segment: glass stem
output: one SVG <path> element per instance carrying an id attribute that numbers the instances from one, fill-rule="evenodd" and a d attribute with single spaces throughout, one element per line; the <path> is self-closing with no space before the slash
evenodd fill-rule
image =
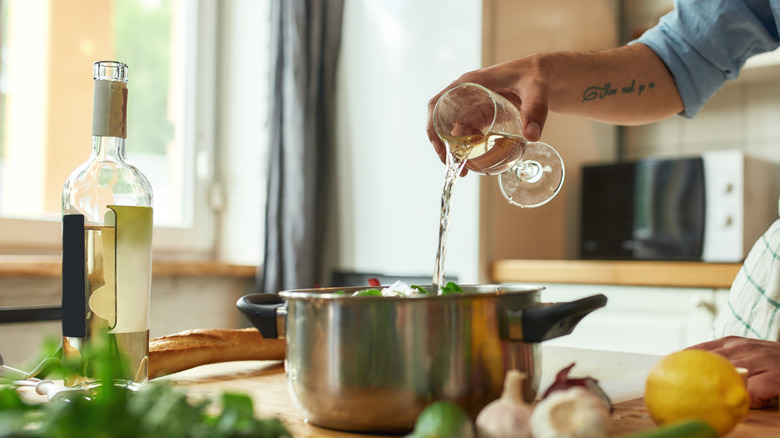
<path id="1" fill-rule="evenodd" d="M 542 175 L 542 166 L 538 162 L 531 160 L 526 161 L 520 161 L 515 168 L 515 171 L 519 179 L 527 183 L 536 183 L 541 179 Z"/>

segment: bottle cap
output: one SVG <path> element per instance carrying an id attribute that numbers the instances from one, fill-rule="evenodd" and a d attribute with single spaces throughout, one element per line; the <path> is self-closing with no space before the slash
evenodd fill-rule
<path id="1" fill-rule="evenodd" d="M 126 138 L 127 120 L 127 94 L 128 66 L 123 63 L 115 61 L 98 61 L 93 64 L 94 88 L 92 130 L 92 136 L 109 136 Z"/>

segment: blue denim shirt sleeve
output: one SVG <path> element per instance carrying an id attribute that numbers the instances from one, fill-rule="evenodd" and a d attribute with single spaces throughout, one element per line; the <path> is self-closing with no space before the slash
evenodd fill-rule
<path id="1" fill-rule="evenodd" d="M 780 0 L 675 0 L 675 9 L 663 17 L 657 25 L 629 44 L 640 43 L 647 45 L 660 57 L 672 74 L 684 105 L 682 116 L 693 117 L 708 99 L 720 89 L 727 80 L 736 79 L 747 58 L 757 54 L 773 50 L 779 46 Z"/>

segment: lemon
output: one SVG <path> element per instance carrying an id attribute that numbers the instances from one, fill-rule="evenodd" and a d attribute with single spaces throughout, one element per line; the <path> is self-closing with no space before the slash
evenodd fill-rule
<path id="1" fill-rule="evenodd" d="M 744 382 L 733 365 L 725 358 L 714 353 L 702 350 L 683 350 L 664 357 L 652 368 L 647 378 L 645 390 L 645 406 L 656 424 L 663 425 L 689 420 L 700 420 L 706 422 L 721 436 L 729 432 L 747 413 L 750 401 Z"/>
<path id="2" fill-rule="evenodd" d="M 420 414 L 417 419 L 413 433 L 405 438 L 474 438 L 473 425 L 471 419 L 459 406 L 447 401 L 437 401 L 425 408 Z"/>

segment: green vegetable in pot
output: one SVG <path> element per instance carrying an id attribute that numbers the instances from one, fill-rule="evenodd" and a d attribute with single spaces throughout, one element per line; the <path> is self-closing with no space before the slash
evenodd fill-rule
<path id="1" fill-rule="evenodd" d="M 407 297 L 425 295 L 430 295 L 429 291 L 422 287 L 417 285 L 408 285 L 399 280 L 389 286 L 382 289 L 371 288 L 354 292 L 351 296 L 376 296 L 399 297 Z M 453 282 L 448 282 L 439 290 L 439 295 L 443 295 L 464 294 L 463 289 Z M 343 290 L 335 293 L 338 294 L 344 294 Z"/>
<path id="2" fill-rule="evenodd" d="M 426 289 L 418 285 L 411 285 L 410 287 L 415 290 L 419 293 L 423 295 L 428 295 L 429 293 Z"/>
<path id="3" fill-rule="evenodd" d="M 464 293 L 463 289 L 453 282 L 448 282 L 442 288 L 440 292 L 441 295 L 461 294 L 465 294 Z"/>
<path id="4" fill-rule="evenodd" d="M 416 422 L 414 431 L 405 438 L 474 438 L 474 426 L 469 416 L 458 406 L 453 403 L 446 401 L 437 401 L 425 408 L 420 414 Z"/>
<path id="5" fill-rule="evenodd" d="M 381 290 L 377 289 L 365 289 L 367 290 L 362 290 L 354 293 L 353 296 L 382 296 L 382 294 Z"/>

